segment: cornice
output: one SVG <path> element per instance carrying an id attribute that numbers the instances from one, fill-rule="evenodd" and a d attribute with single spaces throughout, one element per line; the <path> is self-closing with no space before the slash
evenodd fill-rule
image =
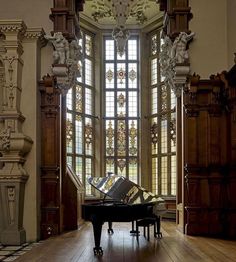
<path id="1" fill-rule="evenodd" d="M 24 36 L 24 41 L 30 42 L 34 41 L 38 41 L 39 42 L 41 47 L 46 45 L 47 41 L 44 36 L 45 34 L 45 30 L 44 32 L 43 28 L 28 28 L 25 33 Z"/>
<path id="2" fill-rule="evenodd" d="M 11 19 L 13 20 L 0 20 L 0 31 L 3 33 L 12 33 L 14 32 L 20 34 L 18 35 L 23 37 L 23 36 L 25 33 L 27 28 L 23 20 L 17 20 Z"/>

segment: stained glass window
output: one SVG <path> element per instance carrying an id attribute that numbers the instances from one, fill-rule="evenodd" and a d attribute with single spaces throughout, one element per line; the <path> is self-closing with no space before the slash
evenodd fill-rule
<path id="1" fill-rule="evenodd" d="M 67 115 L 66 139 L 67 145 L 67 163 L 70 164 L 85 186 L 86 194 L 87 196 L 92 194 L 91 188 L 87 181 L 87 177 L 93 176 L 94 172 L 94 112 L 94 53 L 93 49 L 94 43 L 94 36 L 82 30 L 82 37 L 79 42 L 79 44 L 82 48 L 84 59 L 78 63 L 82 73 L 77 78 L 78 84 L 73 88 L 68 91 L 66 99 Z"/>
<path id="2" fill-rule="evenodd" d="M 115 41 L 109 37 L 105 37 L 104 41 L 105 45 L 105 59 L 104 90 L 105 94 L 104 98 L 105 106 L 104 110 L 105 142 L 105 171 L 125 176 L 136 183 L 138 183 L 139 179 L 138 171 L 139 169 L 139 152 L 138 148 L 139 144 L 139 136 L 138 132 L 139 128 L 139 87 L 138 83 L 139 53 L 138 51 L 139 47 L 137 37 L 132 36 L 128 39 L 124 55 L 120 56 L 117 52 Z"/>
<path id="3" fill-rule="evenodd" d="M 152 189 L 153 193 L 164 196 L 176 196 L 176 145 L 175 147 L 176 139 L 176 131 L 175 96 L 169 86 L 164 85 L 164 76 L 161 75 L 159 63 L 159 56 L 161 45 L 159 30 L 150 35 L 150 77 L 151 99 L 151 141 L 152 163 Z"/>

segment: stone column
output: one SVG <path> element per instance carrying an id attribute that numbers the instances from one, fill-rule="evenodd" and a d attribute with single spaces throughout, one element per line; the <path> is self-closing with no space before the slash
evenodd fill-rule
<path id="1" fill-rule="evenodd" d="M 3 87 L 3 102 L 2 111 L 0 114 L 0 119 L 3 127 L 0 131 L 0 152 L 2 155 L 0 160 L 3 164 L 3 168 L 0 171 L 0 209 L 3 229 L 0 236 L 0 242 L 4 245 L 20 245 L 26 241 L 26 234 L 23 225 L 24 191 L 28 175 L 23 166 L 26 160 L 25 155 L 30 151 L 33 142 L 31 138 L 22 133 L 22 125 L 25 119 L 20 110 L 22 88 L 21 84 L 23 63 L 21 56 L 23 52 L 22 41 L 26 30 L 26 26 L 22 20 L 0 20 L 0 32 L 6 37 L 3 41 L 3 45 L 5 49 L 5 53 L 1 55 L 5 71 L 5 83 Z"/>

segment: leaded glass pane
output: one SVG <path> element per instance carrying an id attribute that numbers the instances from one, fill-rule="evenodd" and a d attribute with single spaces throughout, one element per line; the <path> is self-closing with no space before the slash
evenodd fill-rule
<path id="1" fill-rule="evenodd" d="M 92 84 L 92 61 L 86 58 L 85 61 L 85 84 L 86 84 L 91 86 Z"/>
<path id="2" fill-rule="evenodd" d="M 66 97 L 67 109 L 68 110 L 72 110 L 72 89 L 69 89 Z"/>
<path id="3" fill-rule="evenodd" d="M 161 153 L 167 153 L 167 120 L 162 120 L 161 123 Z"/>
<path id="4" fill-rule="evenodd" d="M 66 132 L 67 148 L 67 152 L 70 153 L 72 152 L 73 148 L 73 134 L 74 136 L 73 127 L 72 115 L 71 113 L 67 113 L 67 119 Z"/>
<path id="5" fill-rule="evenodd" d="M 83 158 L 81 157 L 76 157 L 76 166 L 75 171 L 76 169 L 76 174 L 81 180 L 82 181 L 83 181 L 82 177 L 83 171 Z"/>
<path id="6" fill-rule="evenodd" d="M 132 156 L 137 156 L 138 150 L 138 143 L 137 138 L 138 134 L 137 125 L 137 120 L 129 120 L 129 132 L 128 130 L 129 134 L 129 155 Z"/>
<path id="7" fill-rule="evenodd" d="M 153 88 L 152 88 L 151 92 L 152 90 L 152 114 L 156 114 L 157 113 L 158 105 L 158 98 L 157 87 Z"/>
<path id="8" fill-rule="evenodd" d="M 106 63 L 106 79 L 105 77 L 106 88 L 114 88 L 114 82 L 115 78 L 114 69 L 114 63 Z"/>
<path id="9" fill-rule="evenodd" d="M 75 91 L 76 92 L 75 97 L 76 95 L 75 100 L 75 106 L 76 112 L 81 113 L 82 113 L 83 107 L 83 93 L 82 86 L 78 85 L 77 84 Z"/>
<path id="10" fill-rule="evenodd" d="M 151 85 L 157 84 L 157 58 L 155 58 L 151 60 Z"/>
<path id="11" fill-rule="evenodd" d="M 84 130 L 85 129 L 84 133 L 85 137 L 85 151 L 86 155 L 92 155 L 93 149 L 93 142 L 92 144 L 93 140 L 93 132 L 94 132 L 92 123 L 92 119 L 90 118 L 85 118 L 85 126 Z"/>
<path id="12" fill-rule="evenodd" d="M 171 195 L 176 195 L 176 156 L 174 155 L 172 156 L 171 157 Z"/>
<path id="13" fill-rule="evenodd" d="M 115 173 L 115 169 L 114 160 L 113 158 L 107 158 L 106 161 L 106 173 Z"/>
<path id="14" fill-rule="evenodd" d="M 126 128 L 125 121 L 123 120 L 118 120 L 117 123 L 117 155 L 120 156 L 125 156 L 126 154 Z"/>
<path id="15" fill-rule="evenodd" d="M 137 117 L 138 111 L 137 112 L 138 108 L 137 93 L 136 91 L 129 91 L 128 93 L 129 97 L 128 110 L 129 117 Z"/>
<path id="16" fill-rule="evenodd" d="M 106 155 L 109 156 L 114 156 L 114 134 L 115 136 L 114 127 L 114 120 L 106 120 Z M 113 164 L 114 166 L 114 163 Z"/>
<path id="17" fill-rule="evenodd" d="M 105 59 L 108 60 L 114 60 L 114 40 L 106 40 L 105 43 Z"/>
<path id="18" fill-rule="evenodd" d="M 92 54 L 92 40 L 91 36 L 87 35 L 85 35 L 85 49 L 86 55 L 91 56 Z"/>
<path id="19" fill-rule="evenodd" d="M 138 162 L 136 158 L 130 158 L 129 161 L 129 180 L 131 180 L 133 182 L 137 184 L 139 182 L 137 181 L 138 175 Z"/>
<path id="20" fill-rule="evenodd" d="M 86 164 L 85 168 L 86 178 L 85 184 L 86 192 L 87 195 L 92 195 L 91 185 L 88 182 L 88 178 L 92 176 L 92 160 L 90 158 L 86 158 L 85 161 L 85 166 Z"/>
<path id="21" fill-rule="evenodd" d="M 124 63 L 120 63 L 118 64 L 117 65 L 117 88 L 125 88 L 126 86 L 126 68 Z"/>
<path id="22" fill-rule="evenodd" d="M 153 157 L 152 160 L 152 189 L 154 194 L 158 194 L 158 159 L 157 157 Z"/>
<path id="23" fill-rule="evenodd" d="M 88 88 L 85 88 L 85 113 L 91 115 L 92 113 L 92 90 Z"/>
<path id="24" fill-rule="evenodd" d="M 129 63 L 128 66 L 128 88 L 137 88 L 137 63 Z"/>
<path id="25" fill-rule="evenodd" d="M 158 129 L 157 118 L 152 118 L 151 127 L 151 133 L 152 149 L 152 154 L 154 155 L 158 153 L 158 145 L 159 139 L 158 132 L 159 134 Z"/>
<path id="26" fill-rule="evenodd" d="M 106 98 L 105 104 L 106 102 L 106 113 L 105 113 L 107 117 L 114 117 L 114 112 L 115 114 L 114 107 L 115 100 L 114 96 L 114 92 L 108 92 L 108 91 L 104 94 L 106 94 L 105 100 Z"/>
<path id="27" fill-rule="evenodd" d="M 137 41 L 135 40 L 128 40 L 128 59 L 131 60 L 137 60 Z"/>
<path id="28" fill-rule="evenodd" d="M 125 117 L 126 115 L 126 93 L 124 92 L 117 92 L 117 116 L 120 117 Z"/>
<path id="29" fill-rule="evenodd" d="M 167 156 L 163 157 L 161 157 L 161 194 L 163 195 L 167 195 L 168 192 L 167 187 L 168 184 L 167 183 Z"/>
<path id="30" fill-rule="evenodd" d="M 175 112 L 171 114 L 170 128 L 170 132 L 171 146 L 171 152 L 174 152 L 175 154 L 176 150 L 176 114 Z"/>
<path id="31" fill-rule="evenodd" d="M 75 150 L 77 154 L 82 154 L 83 144 L 82 122 L 81 120 L 76 120 L 75 123 L 75 142 L 76 146 Z"/>
<path id="32" fill-rule="evenodd" d="M 117 162 L 117 167 L 118 175 L 122 176 L 126 176 L 126 159 L 118 159 Z"/>

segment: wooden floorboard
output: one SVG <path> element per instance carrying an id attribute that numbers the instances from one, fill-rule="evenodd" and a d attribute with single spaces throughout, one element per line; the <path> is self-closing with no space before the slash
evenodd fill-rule
<path id="1" fill-rule="evenodd" d="M 143 236 L 142 230 L 138 243 L 135 236 L 130 236 L 131 223 L 113 223 L 114 235 L 107 235 L 107 224 L 104 225 L 101 239 L 101 243 L 104 253 L 102 257 L 96 257 L 93 253 L 93 248 L 94 244 L 92 227 L 90 223 L 86 223 L 78 230 L 65 233 L 58 237 L 52 238 L 45 241 L 17 259 L 16 262 L 99 262 L 97 261 L 106 262 L 155 262 L 193 262 L 197 261 L 208 262 L 231 262 L 236 261 L 236 241 L 199 237 L 185 236 L 176 229 L 175 223 L 167 221 L 163 221 L 161 230 L 163 234 L 163 239 L 155 239 L 151 230 L 149 243 Z"/>

